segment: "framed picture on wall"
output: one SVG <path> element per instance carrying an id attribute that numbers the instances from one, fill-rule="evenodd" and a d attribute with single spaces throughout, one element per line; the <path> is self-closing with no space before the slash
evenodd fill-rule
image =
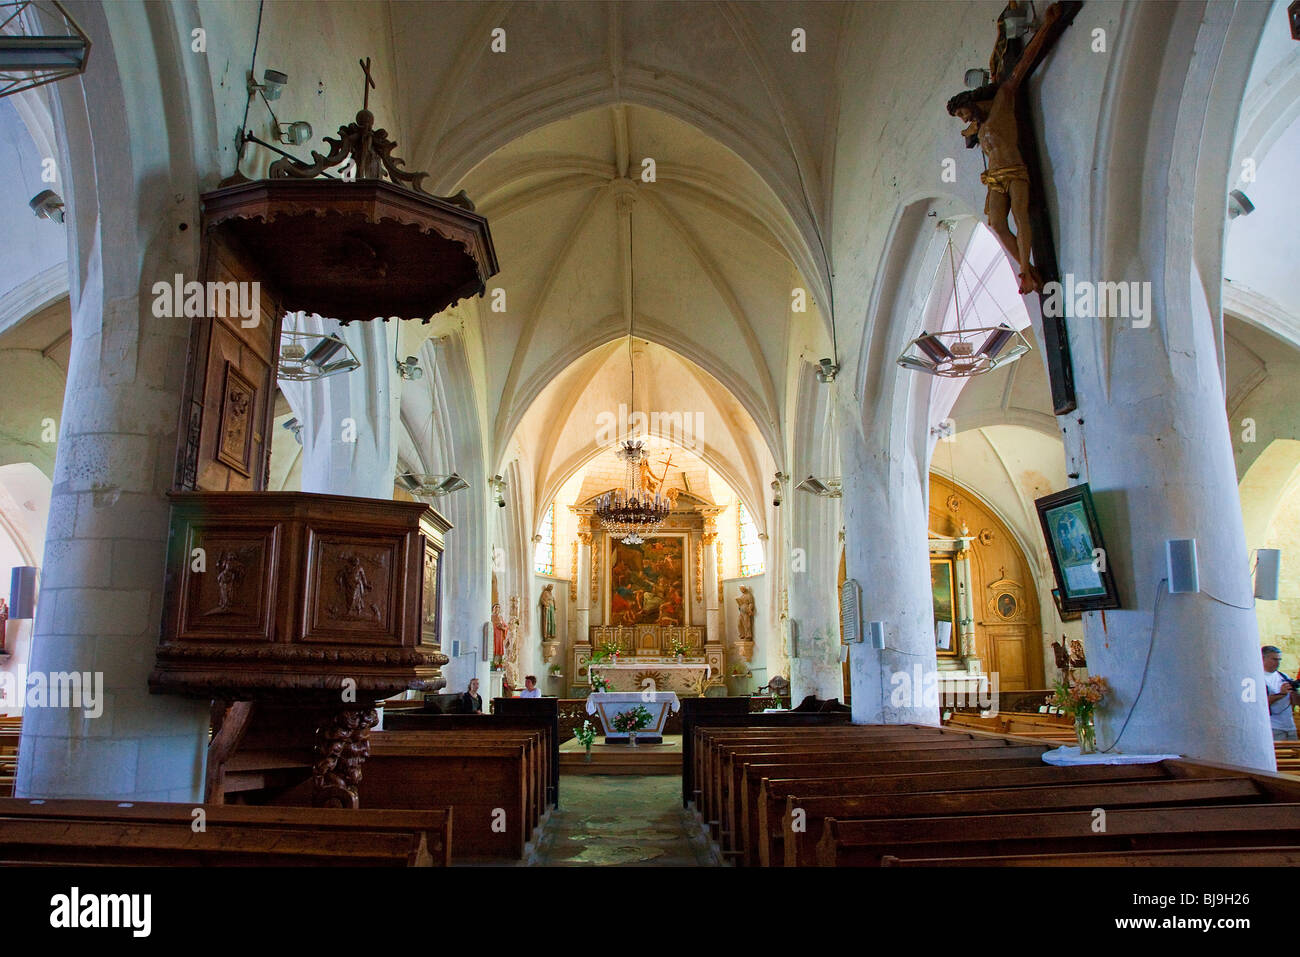
<path id="1" fill-rule="evenodd" d="M 1082 613 L 1078 611 L 1070 612 L 1063 610 L 1061 603 L 1061 594 L 1059 588 L 1052 588 L 1051 592 L 1059 617 L 1062 622 L 1068 622 L 1080 620 L 1082 617 Z"/>
<path id="2" fill-rule="evenodd" d="M 1111 553 L 1106 548 L 1088 484 L 1086 483 L 1035 500 L 1059 592 L 1057 608 L 1062 613 L 1121 607 L 1110 561 Z"/>
<path id="3" fill-rule="evenodd" d="M 930 556 L 933 612 L 936 649 L 937 655 L 955 657 L 958 651 L 954 632 L 955 612 L 955 565 L 952 557 Z"/>

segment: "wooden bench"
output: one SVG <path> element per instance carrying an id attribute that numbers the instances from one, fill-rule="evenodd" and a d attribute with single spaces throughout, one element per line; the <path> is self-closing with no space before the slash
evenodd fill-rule
<path id="1" fill-rule="evenodd" d="M 1108 815 L 1116 808 L 1249 803 L 1263 802 L 1265 798 L 1249 778 L 1230 777 L 1218 779 L 1173 779 L 1127 782 L 1096 782 L 1061 785 L 1000 788 L 996 786 L 968 791 L 920 792 L 905 794 L 874 794 L 827 796 L 789 795 L 782 818 L 784 866 L 811 866 L 817 863 L 817 849 L 824 832 L 824 821 L 839 818 L 865 819 L 1004 814 L 1104 808 Z M 792 827 L 797 816 L 802 826 L 798 831 Z"/>
<path id="2" fill-rule="evenodd" d="M 525 854 L 525 844 L 542 821 L 545 784 L 541 734 L 530 730 L 491 732 L 448 732 L 388 731 L 371 733 L 371 753 L 363 767 L 359 789 L 361 808 L 425 808 L 451 806 L 456 818 L 452 847 L 454 856 L 520 858 Z"/>
<path id="3" fill-rule="evenodd" d="M 34 800 L 0 799 L 0 863 L 156 866 L 444 866 L 450 862 L 451 813 L 446 809 L 411 812 L 71 800 Z M 201 831 L 195 828 L 198 809 L 203 811 Z"/>
<path id="4" fill-rule="evenodd" d="M 1187 848 L 1157 850 L 1054 854 L 1003 855 L 986 857 L 909 859 L 886 856 L 882 861 L 882 866 L 905 867 L 983 867 L 1000 866 L 1023 867 L 1045 866 L 1050 867 L 1164 867 L 1173 866 L 1228 867 L 1293 866 L 1300 863 L 1300 847 L 1257 846 L 1253 847 Z"/>
<path id="5" fill-rule="evenodd" d="M 867 794 L 903 794 L 925 792 L 964 791 L 982 788 L 1005 788 L 1079 784 L 1114 781 L 1146 781 L 1167 779 L 1170 773 L 1160 765 L 1087 766 L 1076 768 L 1056 767 L 1039 763 L 1032 766 L 958 771 L 937 771 L 915 774 L 895 774 L 865 777 L 762 778 L 759 787 L 756 841 L 759 863 L 763 866 L 786 866 L 785 839 L 787 798 L 796 793 L 810 799 L 828 796 Z"/>
<path id="6" fill-rule="evenodd" d="M 816 855 L 820 866 L 881 866 L 885 857 L 910 859 L 978 857 L 1031 854 L 1100 853 L 1166 850 L 1191 847 L 1205 849 L 1253 846 L 1300 847 L 1300 802 L 1270 804 L 1106 809 L 1105 832 L 1094 831 L 1095 816 L 1090 810 L 852 820 L 826 819 Z"/>
<path id="7" fill-rule="evenodd" d="M 15 722 L 9 722 L 6 726 L 0 727 L 0 798 L 12 796 L 16 776 L 20 731 L 20 726 Z"/>

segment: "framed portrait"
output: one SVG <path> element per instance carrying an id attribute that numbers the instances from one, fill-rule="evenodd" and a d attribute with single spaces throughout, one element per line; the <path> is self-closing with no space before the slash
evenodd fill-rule
<path id="1" fill-rule="evenodd" d="M 1120 607 L 1113 571 L 1110 564 L 1111 553 L 1106 548 L 1088 484 L 1086 483 L 1035 500 L 1059 592 L 1058 610 L 1069 613 Z"/>
<path id="2" fill-rule="evenodd" d="M 955 563 L 952 557 L 941 557 L 931 556 L 930 562 L 934 626 L 937 655 L 956 657 L 958 652 L 954 631 L 955 615 Z"/>

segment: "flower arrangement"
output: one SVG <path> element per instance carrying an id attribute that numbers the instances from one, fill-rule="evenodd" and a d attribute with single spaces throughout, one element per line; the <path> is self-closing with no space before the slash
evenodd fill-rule
<path id="1" fill-rule="evenodd" d="M 500 671 L 503 667 L 503 656 L 493 656 L 490 667 L 492 671 Z"/>
<path id="2" fill-rule="evenodd" d="M 557 676 L 562 674 L 562 669 L 561 665 L 557 664 L 551 664 L 549 667 L 549 673 L 553 676 Z"/>
<path id="3" fill-rule="evenodd" d="M 1064 713 L 1073 716 L 1081 754 L 1090 754 L 1096 751 L 1095 729 L 1093 719 L 1095 710 L 1111 691 L 1106 678 L 1101 676 L 1090 676 L 1081 681 L 1067 670 L 1055 683 L 1051 703 Z"/>
<path id="4" fill-rule="evenodd" d="M 671 641 L 670 650 L 671 655 L 677 657 L 685 657 L 689 655 L 691 650 L 689 646 L 676 639 Z"/>
<path id="5" fill-rule="evenodd" d="M 593 673 L 591 673 L 590 680 L 591 690 L 595 692 L 609 692 L 609 687 L 607 680 Z"/>
<path id="6" fill-rule="evenodd" d="M 1081 682 L 1071 674 L 1055 681 L 1052 703 L 1067 715 L 1088 718 L 1111 691 L 1106 678 L 1101 676 L 1090 676 Z"/>
<path id="7" fill-rule="evenodd" d="M 651 713 L 642 705 L 637 705 L 635 708 L 618 713 L 613 720 L 614 730 L 623 733 L 639 731 L 649 726 L 652 720 Z"/>
<path id="8" fill-rule="evenodd" d="M 578 741 L 586 750 L 590 750 L 596 736 L 596 730 L 589 720 L 584 720 L 583 725 L 579 728 L 575 728 L 574 733 L 575 737 Z"/>
<path id="9" fill-rule="evenodd" d="M 611 658 L 617 658 L 619 654 L 620 650 L 619 646 L 613 642 L 604 642 L 601 647 L 599 654 L 602 660 L 607 660 Z"/>

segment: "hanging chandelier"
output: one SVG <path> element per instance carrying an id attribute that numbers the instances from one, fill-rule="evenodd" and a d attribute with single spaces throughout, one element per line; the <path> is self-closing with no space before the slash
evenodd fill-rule
<path id="1" fill-rule="evenodd" d="M 644 442 L 629 434 L 620 445 L 615 454 L 625 462 L 625 481 L 622 489 L 613 489 L 598 499 L 595 512 L 605 530 L 616 536 L 620 536 L 623 544 L 639 544 L 643 542 L 641 535 L 657 529 L 667 519 L 672 507 L 671 500 L 656 493 L 652 496 L 643 486 L 641 476 L 649 457 Z M 632 275 L 629 320 L 630 411 L 635 409 L 635 371 L 633 347 L 634 340 L 635 298 L 634 272 L 631 267 L 632 259 L 630 209 L 629 210 L 629 270 Z"/>
<path id="2" fill-rule="evenodd" d="M 956 328 L 932 333 L 925 332 L 910 342 L 896 362 L 904 368 L 946 378 L 971 377 L 988 372 L 1015 361 L 1031 350 L 1031 346 L 1023 334 L 1004 319 L 995 326 L 981 325 L 969 326 L 964 324 L 958 285 L 958 267 L 952 240 L 955 221 L 947 220 L 939 224 L 948 230 L 947 251 L 953 282 L 953 301 L 956 318 Z"/>

